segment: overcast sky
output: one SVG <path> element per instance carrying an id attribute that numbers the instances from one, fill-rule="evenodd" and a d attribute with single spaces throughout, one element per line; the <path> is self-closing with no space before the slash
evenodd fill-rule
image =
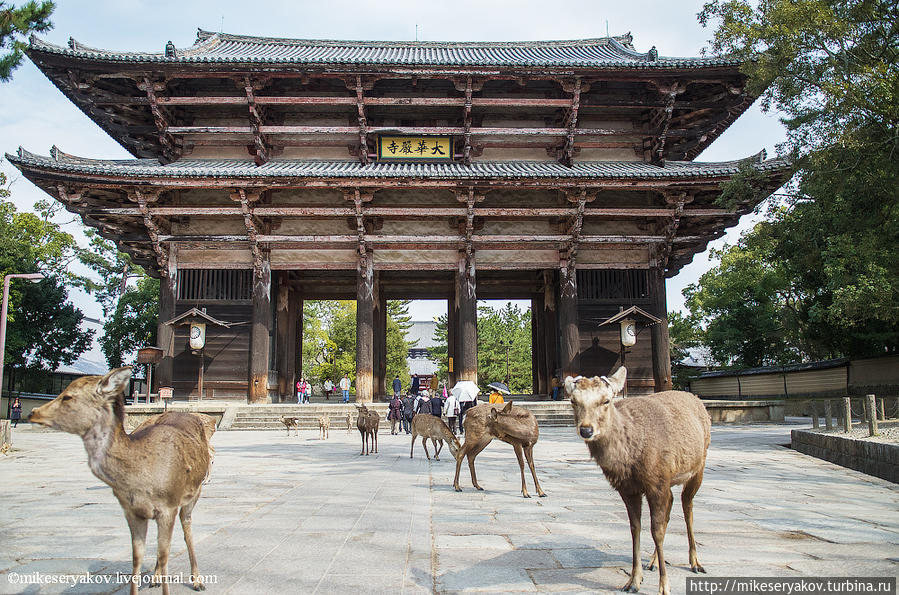
<path id="1" fill-rule="evenodd" d="M 568 39 L 596 37 L 632 33 L 636 50 L 646 52 L 654 45 L 662 56 L 698 56 L 712 34 L 697 23 L 696 15 L 703 3 L 691 0 L 610 2 L 605 1 L 465 0 L 446 2 L 395 0 L 384 2 L 360 2 L 356 0 L 213 1 L 60 0 L 53 16 L 54 29 L 41 37 L 64 46 L 70 36 L 87 45 L 107 49 L 161 52 L 169 39 L 182 48 L 194 43 L 197 28 L 249 35 L 326 39 L 415 40 L 417 24 L 419 40 L 489 41 Z M 46 155 L 53 144 L 66 152 L 93 158 L 130 158 L 129 154 L 77 109 L 27 59 L 10 83 L 0 84 L 0 150 L 13 153 L 20 145 L 34 152 Z M 786 135 L 776 117 L 753 106 L 700 156 L 696 161 L 722 161 L 750 156 L 764 148 L 771 157 Z M 711 267 L 704 253 L 668 282 L 669 311 L 683 308 L 682 289 Z M 3 159 L 2 169 L 13 182 L 12 198 L 19 210 L 30 210 L 35 200 L 46 196 Z M 433 303 L 423 303 L 413 308 L 415 318 L 426 319 L 446 309 Z M 100 308 L 87 296 L 72 295 L 87 316 L 100 317 Z M 713 243 L 712 248 L 736 241 L 739 231 L 752 225 L 749 215 L 725 237 Z M 74 224 L 67 228 L 80 237 Z"/>

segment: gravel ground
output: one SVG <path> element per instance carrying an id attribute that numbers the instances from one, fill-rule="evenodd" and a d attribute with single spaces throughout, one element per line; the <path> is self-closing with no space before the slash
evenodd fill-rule
<path id="1" fill-rule="evenodd" d="M 868 436 L 868 427 L 867 422 L 862 422 L 854 421 L 852 430 L 848 435 L 840 431 L 835 430 L 828 433 L 846 437 L 847 436 L 858 439 L 899 444 L 899 420 L 878 421 L 878 436 Z"/>

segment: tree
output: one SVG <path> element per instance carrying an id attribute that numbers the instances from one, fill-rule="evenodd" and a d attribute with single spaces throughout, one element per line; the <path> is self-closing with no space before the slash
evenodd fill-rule
<path id="1" fill-rule="evenodd" d="M 144 276 L 138 280 L 135 286 L 127 287 L 117 301 L 114 313 L 106 321 L 103 327 L 104 335 L 100 340 L 101 348 L 111 369 L 125 365 L 125 358 L 140 348 L 157 343 L 159 280 Z"/>
<path id="2" fill-rule="evenodd" d="M 66 270 L 77 252 L 77 246 L 72 236 L 62 231 L 49 219 L 52 214 L 45 211 L 41 215 L 17 212 L 13 204 L 1 199 L 9 196 L 4 176 L 0 173 L 0 276 L 13 273 L 30 273 L 41 272 L 47 277 L 37 284 L 18 282 L 11 286 L 10 293 L 5 362 L 9 366 L 54 369 L 61 364 L 70 364 L 89 347 L 93 332 L 79 328 L 84 315 L 67 300 L 66 281 L 74 277 Z"/>
<path id="3" fill-rule="evenodd" d="M 40 2 L 30 1 L 17 8 L 4 2 L 0 1 L 0 48 L 4 53 L 0 54 L 0 82 L 7 82 L 11 79 L 12 71 L 20 65 L 27 45 L 24 39 L 33 32 L 45 32 L 53 27 L 49 19 L 56 5 L 51 1 L 44 1 Z"/>
<path id="4" fill-rule="evenodd" d="M 737 320 L 752 305 L 754 315 L 769 319 L 745 320 L 746 329 L 761 330 L 770 340 L 779 325 L 783 342 L 776 340 L 763 355 L 759 346 L 738 348 L 736 337 L 726 349 L 721 333 L 717 357 L 737 362 L 778 361 L 788 353 L 804 358 L 875 355 L 899 350 L 899 199 L 899 169 L 895 164 L 899 141 L 899 4 L 883 0 L 761 0 L 756 7 L 744 0 L 708 2 L 698 17 L 703 24 L 718 21 L 711 50 L 743 59 L 750 93 L 761 95 L 764 108 L 777 107 L 784 115 L 796 177 L 786 192 L 771 202 L 764 229 L 722 256 L 722 264 L 699 285 L 737 288 L 736 274 L 763 275 L 763 288 L 744 284 L 744 293 L 718 293 L 719 303 L 701 313 L 705 325 L 723 314 Z M 723 188 L 722 201 L 726 203 L 760 187 L 743 174 Z M 761 308 L 759 292 L 768 294 L 771 307 Z M 755 336 L 742 335 L 744 342 L 759 342 Z M 731 279 L 712 279 L 719 273 Z"/>
<path id="5" fill-rule="evenodd" d="M 412 300 L 387 300 L 386 356 L 387 363 L 385 382 L 388 386 L 382 387 L 388 394 L 392 394 L 392 380 L 396 377 L 403 379 L 409 378 L 408 351 L 414 345 L 406 340 L 408 330 L 412 325 L 409 313 L 409 306 Z"/>

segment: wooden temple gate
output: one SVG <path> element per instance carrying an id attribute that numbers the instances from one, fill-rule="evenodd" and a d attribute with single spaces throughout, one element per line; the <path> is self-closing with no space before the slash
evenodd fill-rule
<path id="1" fill-rule="evenodd" d="M 735 162 L 703 163 L 691 161 L 751 104 L 737 62 L 719 58 L 667 58 L 634 51 L 630 36 L 572 41 L 503 43 L 345 42 L 258 38 L 200 31 L 195 45 L 179 50 L 170 42 L 161 53 L 108 52 L 72 42 L 65 49 L 33 38 L 27 54 L 62 92 L 137 158 L 132 160 L 95 160 L 68 155 L 54 148 L 48 157 L 24 151 L 7 156 L 25 175 L 161 279 L 160 322 L 197 306 L 225 324 L 208 334 L 206 353 L 199 361 L 187 346 L 186 329 L 159 324 L 159 345 L 167 352 L 154 378 L 175 388 L 175 398 L 196 397 L 196 367 L 204 364 L 205 398 L 238 398 L 257 403 L 291 396 L 301 357 L 303 301 L 313 299 L 357 300 L 357 400 L 368 401 L 384 393 L 386 361 L 386 299 L 447 299 L 452 380 L 477 379 L 477 299 L 531 299 L 535 392 L 547 394 L 553 374 L 606 374 L 620 363 L 618 331 L 598 324 L 631 305 L 665 320 L 665 281 L 756 205 L 719 206 L 720 185 L 747 165 L 764 174 L 768 189 L 779 185 L 787 164 L 761 155 Z M 627 357 L 631 395 L 671 386 L 667 326 L 663 323 L 647 328 Z"/>

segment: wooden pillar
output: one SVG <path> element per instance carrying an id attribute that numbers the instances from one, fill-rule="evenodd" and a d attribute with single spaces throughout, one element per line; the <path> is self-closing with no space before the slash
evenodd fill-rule
<path id="1" fill-rule="evenodd" d="M 649 286 L 652 314 L 662 319 L 662 323 L 650 327 L 651 331 L 653 373 L 656 391 L 672 390 L 670 348 L 667 315 L 666 287 L 663 269 L 657 268 L 648 270 L 649 280 Z"/>
<path id="2" fill-rule="evenodd" d="M 542 302 L 543 311 L 542 312 L 545 355 L 544 359 L 545 373 L 547 380 L 548 390 L 551 394 L 551 384 L 553 376 L 560 367 L 558 360 L 558 347 L 559 341 L 556 305 L 557 300 L 556 293 L 557 287 L 555 281 L 554 271 L 547 270 L 543 271 L 544 282 L 544 296 Z"/>
<path id="3" fill-rule="evenodd" d="M 296 384 L 298 378 L 298 373 L 302 368 L 302 348 L 303 326 L 302 316 L 303 308 L 303 301 L 298 290 L 289 288 L 288 295 L 287 320 L 287 366 L 284 374 L 287 387 L 286 402 L 295 402 Z M 282 398 L 283 403 L 286 398 Z"/>
<path id="4" fill-rule="evenodd" d="M 562 377 L 571 376 L 576 376 L 580 375 L 579 357 L 580 341 L 578 323 L 577 290 L 576 270 L 565 261 L 559 270 L 560 274 L 560 301 L 558 309 L 560 344 L 559 358 Z"/>
<path id="5" fill-rule="evenodd" d="M 447 299 L 447 339 L 448 375 L 448 381 L 451 388 L 459 379 L 457 375 L 457 369 L 456 360 L 457 362 L 456 330 L 457 310 L 455 297 Z"/>
<path id="6" fill-rule="evenodd" d="M 373 397 L 372 383 L 373 379 L 373 345 L 374 281 L 373 262 L 371 252 L 360 256 L 357 272 L 357 309 L 356 313 L 357 323 L 356 350 L 356 402 L 367 403 L 372 401 Z"/>
<path id="7" fill-rule="evenodd" d="M 386 383 L 391 380 L 386 378 L 387 358 L 387 343 L 386 339 L 387 325 L 387 305 L 380 289 L 379 273 L 375 272 L 374 276 L 373 329 L 373 398 L 380 401 L 387 393 Z"/>
<path id="8" fill-rule="evenodd" d="M 250 359 L 248 399 L 250 403 L 266 403 L 270 401 L 268 393 L 268 372 L 270 365 L 270 339 L 272 319 L 271 304 L 271 274 L 270 261 L 266 252 L 258 269 L 254 269 L 253 278 L 252 305 L 252 315 L 250 339 Z"/>
<path id="9" fill-rule="evenodd" d="M 177 269 L 177 252 L 174 246 L 169 249 L 167 276 L 160 280 L 160 287 L 159 308 L 157 330 L 157 346 L 163 350 L 163 356 L 156 368 L 156 378 L 157 387 L 162 386 L 173 387 L 174 326 L 163 324 L 175 317 L 178 278 Z M 152 387 L 147 388 L 152 392 Z"/>
<path id="10" fill-rule="evenodd" d="M 459 260 L 455 286 L 457 317 L 457 343 L 458 347 L 456 365 L 458 367 L 457 380 L 469 380 L 477 382 L 477 307 L 475 261 L 473 256 L 463 254 Z"/>
<path id="11" fill-rule="evenodd" d="M 532 351 L 532 358 L 533 394 L 547 394 L 549 390 L 549 380 L 547 376 L 545 334 L 543 315 L 543 293 L 531 299 Z"/>
<path id="12" fill-rule="evenodd" d="M 292 387 L 287 375 L 291 360 L 295 355 L 290 348 L 290 330 L 291 322 L 289 314 L 289 300 L 290 292 L 287 283 L 288 272 L 282 270 L 278 275 L 278 288 L 276 304 L 276 337 L 275 341 L 276 363 L 278 375 L 278 402 L 286 402 L 291 392 Z"/>

